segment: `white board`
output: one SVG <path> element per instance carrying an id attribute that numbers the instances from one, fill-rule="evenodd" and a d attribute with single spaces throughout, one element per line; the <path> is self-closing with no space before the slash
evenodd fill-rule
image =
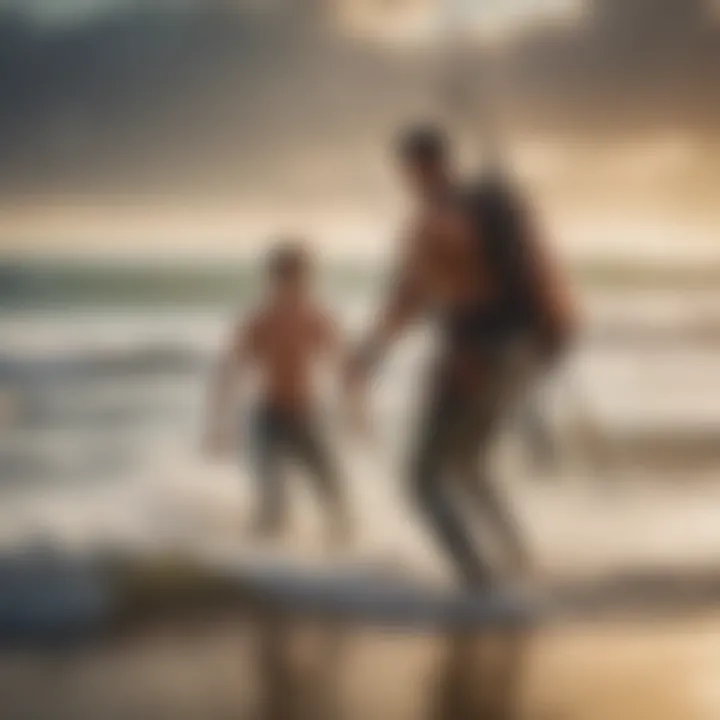
<path id="1" fill-rule="evenodd" d="M 224 572 L 232 575 L 236 584 L 251 598 L 271 609 L 300 615 L 304 614 L 341 619 L 360 623 L 398 627 L 474 626 L 491 625 L 524 625 L 538 621 L 543 612 L 539 599 L 509 588 L 471 593 L 449 587 L 443 588 L 404 578 L 386 576 L 370 568 L 354 567 L 306 567 L 281 562 L 265 563 L 242 561 L 232 566 L 224 566 Z"/>
<path id="2" fill-rule="evenodd" d="M 443 588 L 408 579 L 382 576 L 371 569 L 352 567 L 302 567 L 289 562 L 255 563 L 244 560 L 224 567 L 222 571 L 249 597 L 271 609 L 293 614 L 337 618 L 360 624 L 385 625 L 401 628 L 430 629 L 459 627 L 467 629 L 497 626 L 522 627 L 558 622 L 589 621 L 607 618 L 623 618 L 643 620 L 700 611 L 720 611 L 720 569 L 633 570 L 587 579 L 550 582 L 542 587 L 522 590 L 509 587 L 499 587 L 473 592 L 448 587 Z"/>

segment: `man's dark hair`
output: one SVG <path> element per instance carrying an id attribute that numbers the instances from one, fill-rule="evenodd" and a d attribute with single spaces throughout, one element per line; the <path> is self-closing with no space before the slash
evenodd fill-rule
<path id="1" fill-rule="evenodd" d="M 445 132 L 441 127 L 431 124 L 423 124 L 409 127 L 401 133 L 397 147 L 399 156 L 405 160 L 430 164 L 438 164 L 444 161 L 448 154 L 449 141 Z"/>
<path id="2" fill-rule="evenodd" d="M 273 279 L 282 280 L 293 279 L 303 274 L 309 270 L 310 264 L 310 258 L 301 241 L 294 239 L 286 240 L 279 242 L 271 252 L 267 264 L 268 272 Z"/>

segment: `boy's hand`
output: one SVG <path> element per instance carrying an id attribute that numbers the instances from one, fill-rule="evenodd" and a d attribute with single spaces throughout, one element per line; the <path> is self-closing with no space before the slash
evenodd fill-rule
<path id="1" fill-rule="evenodd" d="M 227 459 L 238 450 L 236 440 L 230 438 L 228 434 L 218 429 L 212 429 L 206 435 L 203 442 L 203 451 L 207 458 L 218 460 L 223 460 Z"/>
<path id="2" fill-rule="evenodd" d="M 367 406 L 368 395 L 367 390 L 367 378 L 360 375 L 353 375 L 346 379 L 344 410 L 345 420 L 350 434 L 357 439 L 368 439 L 371 434 L 371 424 Z"/>
<path id="3" fill-rule="evenodd" d="M 370 376 L 370 367 L 361 354 L 357 353 L 349 357 L 345 365 L 343 377 L 344 383 L 344 388 L 346 396 L 354 400 L 367 394 L 367 387 Z"/>
<path id="4" fill-rule="evenodd" d="M 353 437 L 365 440 L 370 438 L 372 433 L 371 423 L 367 409 L 362 401 L 365 398 L 352 397 L 348 403 L 346 415 L 349 430 Z"/>

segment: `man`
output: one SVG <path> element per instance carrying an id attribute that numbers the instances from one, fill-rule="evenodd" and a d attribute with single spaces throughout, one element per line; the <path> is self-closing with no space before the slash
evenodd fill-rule
<path id="1" fill-rule="evenodd" d="M 230 346 L 213 384 L 210 413 L 209 442 L 211 450 L 220 452 L 227 448 L 233 395 L 239 375 L 252 369 L 259 373 L 260 396 L 253 423 L 253 455 L 260 500 L 254 528 L 261 536 L 275 535 L 283 529 L 286 518 L 286 497 L 281 464 L 288 459 L 299 461 L 308 471 L 318 493 L 330 511 L 331 539 L 335 543 L 345 540 L 348 530 L 346 511 L 338 469 L 316 422 L 316 399 L 313 384 L 314 374 L 321 362 L 329 356 L 338 359 L 340 343 L 333 323 L 314 301 L 310 289 L 311 262 L 300 242 L 283 243 L 273 252 L 268 263 L 269 296 L 245 324 L 236 328 Z"/>
<path id="2" fill-rule="evenodd" d="M 466 583 L 476 586 L 486 584 L 492 575 L 487 556 L 479 553 L 450 496 L 449 485 L 453 479 L 469 494 L 469 503 L 484 511 L 503 539 L 515 565 L 528 562 L 510 514 L 491 487 L 487 477 L 487 456 L 493 434 L 530 363 L 538 373 L 553 363 L 569 339 L 574 321 L 564 280 L 547 258 L 517 197 L 499 177 L 488 178 L 471 190 L 461 188 L 455 178 L 448 145 L 442 131 L 433 127 L 415 127 L 403 135 L 399 147 L 400 166 L 417 202 L 416 213 L 407 231 L 393 291 L 376 324 L 350 364 L 348 378 L 355 391 L 362 386 L 382 356 L 407 327 L 424 316 L 434 314 L 442 331 L 441 355 L 435 369 L 426 416 L 418 439 L 411 470 L 412 490 L 445 551 L 451 556 Z"/>

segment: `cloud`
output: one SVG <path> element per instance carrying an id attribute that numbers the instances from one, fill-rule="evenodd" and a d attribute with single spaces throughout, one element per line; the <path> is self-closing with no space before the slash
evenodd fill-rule
<path id="1" fill-rule="evenodd" d="M 5 197 L 48 192 L 119 194 L 151 191 L 244 197 L 281 192 L 287 195 L 316 192 L 357 197 L 378 192 L 382 186 L 385 143 L 399 123 L 426 110 L 437 97 L 438 61 L 427 48 L 399 54 L 323 31 L 315 3 L 279 0 L 265 13 L 247 0 L 215 1 L 171 13 L 160 5 L 99 16 L 81 25 L 42 29 L 16 14 L 0 14 L 0 191 Z M 697 144 L 720 142 L 720 96 L 717 91 L 720 62 L 720 26 L 705 0 L 589 0 L 584 15 L 528 25 L 499 48 L 495 68 L 501 79 L 507 120 L 516 136 L 589 143 L 628 142 L 651 135 L 689 138 Z M 479 86 L 486 55 L 475 45 L 457 62 L 469 84 Z"/>
<path id="2" fill-rule="evenodd" d="M 716 91 L 720 61 L 720 27 L 706 0 L 595 0 L 588 5 L 583 22 L 531 32 L 506 49 L 506 72 L 516 112 L 526 127 L 547 132 L 581 134 L 641 135 L 648 132 L 677 130 L 713 136 L 720 132 L 720 99 Z"/>
<path id="3" fill-rule="evenodd" d="M 0 0 L 0 10 L 15 12 L 31 21 L 42 25 L 59 26 L 91 21 L 95 18 L 109 12 L 117 11 L 127 4 L 127 0 Z"/>

